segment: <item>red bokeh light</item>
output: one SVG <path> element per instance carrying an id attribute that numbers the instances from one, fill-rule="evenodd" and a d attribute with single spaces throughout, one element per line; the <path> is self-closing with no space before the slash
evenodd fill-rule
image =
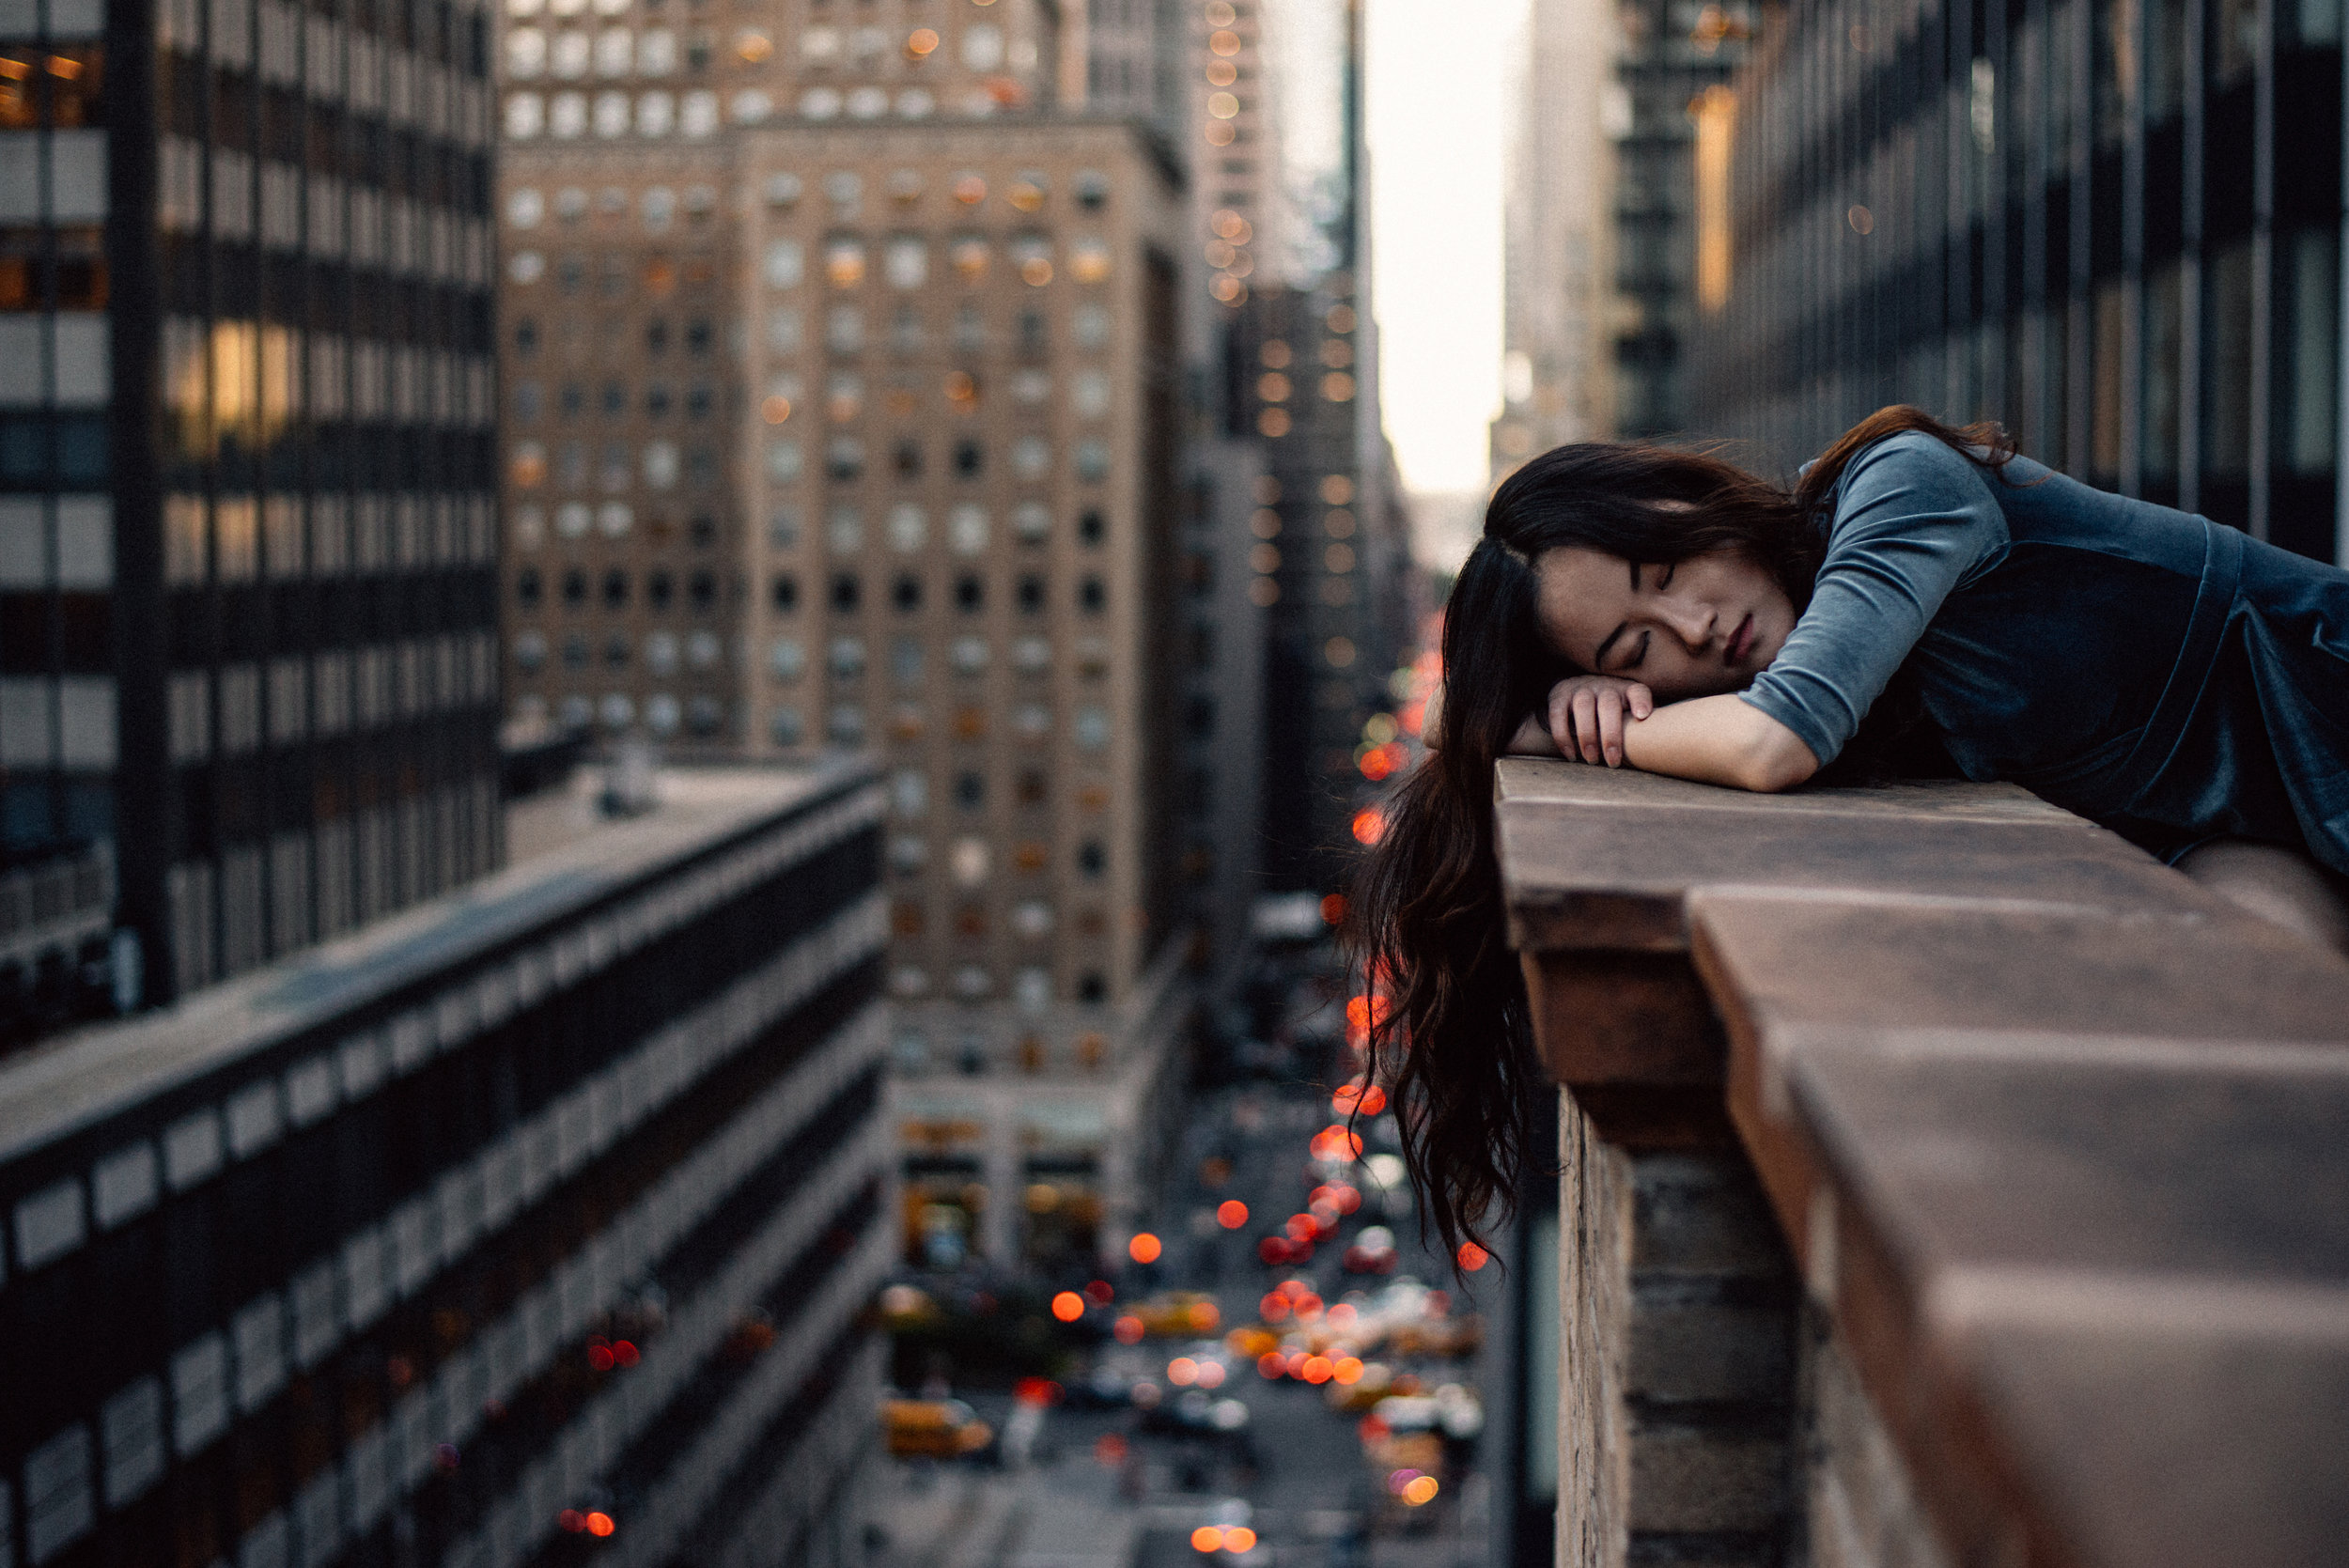
<path id="1" fill-rule="evenodd" d="M 1245 1225 L 1249 1218 L 1249 1209 L 1245 1203 L 1236 1199 L 1223 1201 L 1216 1211 L 1219 1223 L 1226 1230 L 1236 1230 Z"/>
<path id="2" fill-rule="evenodd" d="M 613 1516 L 599 1511 L 587 1513 L 585 1520 L 587 1533 L 599 1537 L 608 1537 L 614 1533 L 616 1526 Z"/>
<path id="3" fill-rule="evenodd" d="M 1163 1251 L 1160 1239 L 1151 1233 L 1144 1232 L 1137 1234 L 1130 1241 L 1128 1247 L 1129 1255 L 1135 1263 L 1147 1265 L 1157 1261 Z"/>
<path id="4" fill-rule="evenodd" d="M 1063 1291 L 1052 1296 L 1051 1311 L 1055 1318 L 1063 1322 L 1074 1322 L 1082 1316 L 1087 1305 L 1083 1296 L 1073 1291 Z"/>
<path id="5" fill-rule="evenodd" d="M 1462 1242 L 1457 1250 L 1457 1260 L 1460 1267 L 1465 1271 L 1473 1273 L 1483 1268 L 1490 1258 L 1486 1250 L 1473 1242 Z"/>
<path id="6" fill-rule="evenodd" d="M 613 1343 L 612 1351 L 613 1360 L 620 1367 L 634 1366 L 642 1358 L 637 1347 L 630 1342 L 623 1340 Z"/>
<path id="7" fill-rule="evenodd" d="M 1364 807 L 1352 818 L 1351 831 L 1357 841 L 1365 846 L 1376 846 L 1383 835 L 1385 825 L 1385 816 L 1380 807 Z"/>
<path id="8" fill-rule="evenodd" d="M 614 1353 L 609 1343 L 590 1343 L 587 1352 L 587 1359 L 592 1370 L 600 1373 L 612 1370 L 615 1360 Z"/>
<path id="9" fill-rule="evenodd" d="M 1144 1326 L 1139 1317 L 1128 1314 L 1116 1319 L 1112 1328 L 1113 1337 L 1122 1344 L 1131 1345 L 1139 1343 L 1143 1336 Z"/>

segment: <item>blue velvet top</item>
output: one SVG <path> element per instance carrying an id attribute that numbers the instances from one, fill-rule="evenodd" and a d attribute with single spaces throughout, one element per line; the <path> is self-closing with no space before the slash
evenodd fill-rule
<path id="1" fill-rule="evenodd" d="M 2349 575 L 2189 514 L 2102 492 L 2019 457 L 1993 475 L 1932 436 L 1912 431 L 1884 439 L 1854 457 L 1830 495 L 1829 544 L 1812 599 L 1779 656 L 1742 696 L 1799 736 L 1824 765 L 1840 753 L 1896 672 L 1913 683 L 1925 716 L 1966 777 L 2014 781 L 2170 859 L 2211 837 L 2234 836 L 2300 846 L 2349 874 Z"/>

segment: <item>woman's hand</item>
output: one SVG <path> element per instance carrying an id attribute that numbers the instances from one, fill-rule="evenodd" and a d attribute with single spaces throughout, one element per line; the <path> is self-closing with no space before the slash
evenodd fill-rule
<path id="1" fill-rule="evenodd" d="M 1549 692 L 1547 706 L 1547 727 L 1561 754 L 1568 759 L 1616 767 L 1623 767 L 1626 722 L 1648 719 L 1657 706 L 1651 690 L 1642 683 L 1616 676 L 1580 675 L 1557 682 Z"/>

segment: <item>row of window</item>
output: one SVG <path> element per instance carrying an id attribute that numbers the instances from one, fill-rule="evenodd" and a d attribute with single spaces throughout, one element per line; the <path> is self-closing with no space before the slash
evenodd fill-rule
<path id="1" fill-rule="evenodd" d="M 518 186 L 507 194 L 506 219 L 515 228 L 532 229 L 551 216 L 565 224 L 576 224 L 593 212 L 600 218 L 615 219 L 630 210 L 630 194 L 620 186 L 602 186 L 592 198 L 585 186 L 558 186 L 551 196 L 537 186 Z M 713 184 L 692 184 L 680 191 L 666 185 L 646 186 L 637 198 L 642 223 L 649 232 L 663 233 L 673 226 L 680 211 L 692 222 L 706 221 L 715 210 L 718 196 Z M 851 220 L 863 214 L 865 191 L 863 177 L 852 171 L 834 171 L 823 177 L 821 187 L 834 220 Z M 1036 211 L 1044 205 L 1050 182 L 1042 171 L 1023 170 L 1013 175 L 1003 194 L 1008 204 L 1022 213 Z M 800 175 L 785 170 L 767 176 L 761 188 L 768 208 L 780 213 L 795 210 L 806 189 Z M 1096 213 L 1106 208 L 1111 183 L 1099 170 L 1080 170 L 1071 181 L 1078 208 Z M 922 171 L 900 167 L 882 183 L 893 207 L 909 208 L 918 203 L 927 186 Z M 990 189 L 984 174 L 964 169 L 948 177 L 948 190 L 958 205 L 974 210 L 985 206 Z"/>
<path id="2" fill-rule="evenodd" d="M 607 491 L 624 490 L 640 478 L 646 488 L 657 490 L 676 489 L 681 481 L 690 489 L 708 489 L 719 480 L 719 453 L 708 445 L 680 448 L 676 442 L 658 440 L 645 443 L 640 452 L 625 442 L 605 443 L 593 454 L 595 482 Z M 577 489 L 588 484 L 591 454 L 588 444 L 573 441 L 554 446 L 551 467 L 549 449 L 538 442 L 515 442 L 508 457 L 508 475 L 517 489 L 535 489 L 552 481 L 559 489 Z"/>
<path id="3" fill-rule="evenodd" d="M 666 317 L 657 317 L 645 323 L 643 341 L 646 352 L 653 356 L 664 355 L 675 341 L 689 356 L 707 357 L 716 346 L 716 323 L 708 317 L 690 317 L 673 330 L 673 324 Z M 519 356 L 526 358 L 535 354 L 541 343 L 541 331 L 536 318 L 525 315 L 517 321 L 513 340 Z"/>
<path id="4" fill-rule="evenodd" d="M 722 122 L 720 98 L 715 90 L 696 89 L 675 94 L 658 89 L 638 94 L 614 89 L 595 93 L 519 91 L 506 95 L 503 127 L 509 141 L 578 140 L 590 134 L 608 140 L 627 136 L 708 138 L 717 133 Z M 894 110 L 900 119 L 926 120 L 941 109 L 937 97 L 926 87 L 908 87 L 892 96 L 883 88 L 867 85 L 845 93 L 829 86 L 809 87 L 799 96 L 796 114 L 802 119 L 822 122 L 847 116 L 865 120 L 880 118 Z M 780 107 L 772 94 L 761 88 L 743 88 L 726 100 L 724 117 L 739 126 L 756 126 L 777 118 Z M 951 106 L 955 113 L 972 118 L 988 117 L 1004 105 L 998 88 L 977 87 L 958 97 Z M 708 68 L 689 44 L 687 66 L 695 72 Z"/>
<path id="5" fill-rule="evenodd" d="M 625 381 L 608 380 L 600 384 L 591 401 L 588 385 L 578 380 L 560 383 L 551 405 L 556 420 L 583 418 L 591 408 L 606 419 L 625 419 L 640 410 L 644 418 L 660 421 L 677 411 L 689 420 L 707 419 L 717 410 L 720 390 L 710 381 L 692 381 L 679 388 L 661 380 L 645 383 L 640 403 Z M 536 423 L 551 411 L 543 383 L 528 380 L 516 382 L 513 395 L 514 416 L 519 423 Z"/>
<path id="6" fill-rule="evenodd" d="M 860 308 L 846 304 L 830 307 L 823 315 L 823 346 L 835 356 L 855 356 L 866 348 L 869 336 L 867 318 Z M 885 327 L 888 349 L 899 355 L 918 355 L 928 347 L 928 328 L 923 314 L 911 304 L 901 304 L 891 313 Z M 808 345 L 803 314 L 794 307 L 770 308 L 765 317 L 766 347 L 780 356 L 799 353 Z M 949 338 L 955 349 L 967 354 L 984 353 L 993 346 L 985 313 L 976 303 L 964 303 L 956 309 Z M 1070 313 L 1070 338 L 1078 349 L 1097 351 L 1110 344 L 1111 317 L 1105 305 L 1084 303 Z M 1039 357 L 1050 347 L 1050 322 L 1045 312 L 1027 308 L 1015 314 L 1011 344 L 1022 357 Z"/>
<path id="7" fill-rule="evenodd" d="M 1054 905 L 1042 898 L 1020 899 L 1003 912 L 1003 923 L 1013 935 L 1037 940 L 1052 933 L 1059 924 Z M 891 906 L 891 934 L 900 939 L 922 937 L 930 929 L 929 912 L 919 903 L 905 899 Z M 951 925 L 956 934 L 966 937 L 987 936 L 991 923 L 991 912 L 985 904 L 974 901 L 957 901 L 952 909 Z M 1096 910 L 1084 910 L 1072 924 L 1081 935 L 1098 937 L 1106 931 L 1106 920 Z"/>
<path id="8" fill-rule="evenodd" d="M 684 582 L 683 602 L 695 613 L 708 613 L 717 607 L 720 587 L 716 574 L 707 569 L 688 573 Z M 646 606 L 656 613 L 668 611 L 679 602 L 678 578 L 667 569 L 657 568 L 645 574 L 643 589 Z M 632 598 L 632 578 L 627 570 L 615 567 L 603 573 L 592 592 L 606 610 L 626 610 Z M 556 574 L 555 594 L 564 607 L 576 610 L 586 607 L 591 595 L 590 573 L 575 566 Z M 537 611 L 548 597 L 548 582 L 537 567 L 525 567 L 515 576 L 516 599 L 524 611 Z"/>
<path id="9" fill-rule="evenodd" d="M 817 257 L 824 280 L 835 288 L 855 288 L 866 282 L 877 257 L 880 278 L 893 287 L 909 291 L 924 288 L 932 281 L 931 241 L 918 235 L 895 235 L 872 243 L 855 235 L 834 235 L 821 241 Z M 1007 236 L 1001 244 L 1004 258 L 1021 281 L 1036 287 L 1050 283 L 1055 275 L 1053 239 L 1048 234 L 1031 231 Z M 798 239 L 779 238 L 769 241 L 761 256 L 760 276 L 770 289 L 786 290 L 797 287 L 809 277 L 809 249 Z M 943 240 L 940 250 L 949 269 L 968 285 L 981 283 L 988 277 L 997 249 L 987 236 L 966 233 Z M 1112 267 L 1108 241 L 1097 236 L 1081 236 L 1066 242 L 1068 275 L 1080 284 L 1105 282 Z"/>
<path id="10" fill-rule="evenodd" d="M 956 555 L 985 555 L 990 545 L 991 526 L 988 508 L 968 501 L 950 507 L 945 516 L 944 542 Z M 900 553 L 917 553 L 930 545 L 929 514 L 919 504 L 898 503 L 887 509 L 881 534 L 891 548 Z M 862 551 L 867 540 L 864 510 L 854 503 L 840 502 L 829 508 L 823 540 L 832 555 L 850 555 Z M 1016 505 L 1008 513 L 1012 536 L 1021 546 L 1040 546 L 1050 535 L 1050 512 L 1042 503 L 1031 501 Z M 776 550 L 790 550 L 802 543 L 799 512 L 788 507 L 776 510 L 770 519 L 767 543 Z M 1089 549 L 1101 547 L 1108 534 L 1105 515 L 1098 507 L 1081 511 L 1075 532 L 1080 544 Z"/>
<path id="11" fill-rule="evenodd" d="M 1051 866 L 1050 845 L 1041 840 L 1021 840 L 1008 846 L 1008 853 L 998 856 L 998 846 L 983 836 L 959 836 L 946 846 L 943 867 L 957 885 L 978 888 L 1003 867 L 1026 876 L 1046 873 Z M 895 871 L 910 876 L 925 870 L 930 863 L 930 845 L 923 836 L 900 833 L 890 838 L 887 860 Z M 1106 846 L 1098 840 L 1087 839 L 1077 845 L 1072 862 L 1085 879 L 1097 879 L 1106 875 L 1111 862 Z"/>
<path id="12" fill-rule="evenodd" d="M 972 677 L 984 674 L 992 660 L 991 645 L 984 637 L 966 635 L 954 638 L 945 646 L 946 661 L 957 674 Z M 848 679 L 865 674 L 870 657 L 864 638 L 846 634 L 831 639 L 826 666 L 832 675 Z M 912 638 L 897 638 L 890 647 L 891 676 L 901 686 L 921 686 L 927 652 L 924 644 Z M 809 651 L 800 639 L 781 636 L 770 645 L 769 670 L 779 681 L 795 681 L 808 669 Z M 1029 635 L 1013 638 L 1008 645 L 1011 666 L 1021 675 L 1043 675 L 1050 669 L 1051 644 L 1044 636 Z M 1076 640 L 1076 671 L 1090 679 L 1107 675 L 1107 645 L 1100 639 L 1088 637 Z"/>
<path id="13" fill-rule="evenodd" d="M 586 502 L 566 502 L 552 508 L 553 533 L 562 539 L 584 538 L 592 528 L 609 539 L 626 537 L 637 524 L 634 508 L 624 502 L 606 502 L 592 507 Z M 519 549 L 537 549 L 547 540 L 548 509 L 535 504 L 516 507 L 509 522 L 509 536 Z M 695 548 L 708 548 L 716 543 L 718 533 L 717 518 L 705 512 L 690 517 L 684 528 L 685 538 Z M 655 515 L 646 525 L 646 536 L 657 544 L 667 543 L 675 530 L 666 516 Z"/>
<path id="14" fill-rule="evenodd" d="M 838 746 L 860 747 L 880 738 L 878 722 L 860 702 L 836 702 L 825 715 L 824 740 Z M 1070 737 L 1081 751 L 1097 753 L 1107 749 L 1112 725 L 1106 709 L 1089 704 L 1075 710 L 1070 726 Z M 928 716 L 918 704 L 903 703 L 887 713 L 886 739 L 907 746 L 920 741 L 928 734 Z M 772 710 L 770 730 L 777 745 L 800 746 L 810 741 L 807 718 L 799 706 L 787 704 Z M 990 710 L 976 705 L 957 708 L 952 716 L 950 736 L 960 742 L 985 741 L 990 726 Z M 1050 733 L 1049 712 L 1042 726 L 1031 734 L 1019 733 L 1023 716 L 1017 710 L 1012 714 L 1014 734 L 1024 743 L 1034 745 Z"/>
<path id="15" fill-rule="evenodd" d="M 628 732 L 640 723 L 658 737 L 682 732 L 703 739 L 719 735 L 725 727 L 726 708 L 722 699 L 705 693 L 681 700 L 670 693 L 654 693 L 641 702 L 627 693 L 610 692 L 598 699 L 583 694 L 567 695 L 553 706 L 553 714 L 565 730 L 584 731 L 599 724 L 613 732 Z M 520 698 L 515 712 L 526 722 L 542 723 L 550 717 L 546 700 L 534 694 Z"/>
<path id="16" fill-rule="evenodd" d="M 833 575 L 828 586 L 828 603 L 834 612 L 853 614 L 863 605 L 863 586 L 857 573 L 844 572 Z M 958 612 L 974 614 L 986 609 L 987 597 L 986 580 L 973 572 L 956 577 L 949 591 L 952 603 Z M 1046 579 L 1039 573 L 1019 575 L 1013 584 L 1013 600 L 1021 613 L 1042 613 L 1049 607 Z M 889 603 L 899 613 L 911 613 L 923 608 L 926 593 L 924 580 L 913 573 L 898 575 L 887 589 Z M 1088 614 L 1101 614 L 1108 607 L 1107 586 L 1099 576 L 1086 575 L 1078 581 L 1074 596 L 1078 609 Z M 798 610 L 801 601 L 799 578 L 791 574 L 778 574 L 770 584 L 770 602 L 776 613 L 788 614 Z"/>
<path id="17" fill-rule="evenodd" d="M 641 652 L 646 668 L 656 676 L 666 677 L 677 672 L 681 664 L 698 671 L 715 669 L 723 660 L 723 645 L 716 633 L 703 629 L 682 639 L 668 631 L 657 631 L 645 638 Z M 636 652 L 628 634 L 614 631 L 593 648 L 585 635 L 575 633 L 563 639 L 558 652 L 563 669 L 583 670 L 598 660 L 610 669 L 629 668 Z M 515 637 L 513 648 L 516 666 L 525 674 L 535 674 L 547 666 L 551 650 L 550 640 L 540 632 L 527 629 Z"/>
<path id="18" fill-rule="evenodd" d="M 1041 1011 L 1053 1001 L 1053 988 L 1050 971 L 1036 966 L 1019 970 L 1012 975 L 1009 989 L 1011 1000 L 1024 1011 Z M 995 979 L 984 966 L 961 964 L 945 975 L 942 988 L 962 1001 L 980 1001 L 995 993 Z M 891 971 L 890 988 L 898 997 L 911 1001 L 932 995 L 934 988 L 931 973 L 918 965 L 901 965 Z M 1073 999 L 1092 1005 L 1105 1002 L 1109 997 L 1108 980 L 1098 971 L 1087 971 L 1079 977 Z"/>
<path id="19" fill-rule="evenodd" d="M 926 816 L 929 811 L 930 777 L 918 768 L 901 768 L 890 775 L 889 787 L 892 813 L 900 819 L 918 820 Z M 1050 776 L 1040 768 L 1023 768 L 1018 771 L 1012 786 L 1012 799 L 1019 807 L 1037 807 L 1048 803 L 1050 796 Z M 965 811 L 981 809 L 990 790 L 985 774 L 969 768 L 956 773 L 951 787 L 954 805 Z M 1088 802 L 1097 809 L 1105 802 L 1097 799 Z"/>
<path id="20" fill-rule="evenodd" d="M 873 459 L 867 442 L 855 435 L 835 435 L 823 447 L 823 476 L 834 481 L 850 482 L 864 477 Z M 1041 435 L 1026 435 L 1012 441 L 1007 450 L 1008 465 L 1013 478 L 1029 483 L 1046 482 L 1052 476 L 1053 444 Z M 806 450 L 798 439 L 779 438 L 769 442 L 764 456 L 765 476 L 772 483 L 785 486 L 804 477 L 808 471 Z M 1070 445 L 1070 469 L 1077 479 L 1091 484 L 1104 483 L 1111 474 L 1111 445 L 1105 439 L 1087 438 Z M 956 479 L 972 480 L 981 477 L 987 469 L 988 445 L 980 437 L 958 438 L 948 447 L 948 471 Z M 900 438 L 890 444 L 889 470 L 900 480 L 919 479 L 925 470 L 925 446 L 914 438 Z"/>

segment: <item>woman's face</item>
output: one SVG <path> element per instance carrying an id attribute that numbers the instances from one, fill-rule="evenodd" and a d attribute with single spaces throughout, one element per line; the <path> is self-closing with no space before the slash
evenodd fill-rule
<path id="1" fill-rule="evenodd" d="M 1773 576 L 1739 552 L 1719 550 L 1670 566 L 1632 563 L 1587 547 L 1568 546 L 1544 552 L 1535 562 L 1538 616 L 1552 649 L 1585 672 L 1639 680 L 1662 703 L 1742 690 L 1774 660 L 1796 623 L 1792 603 Z"/>

